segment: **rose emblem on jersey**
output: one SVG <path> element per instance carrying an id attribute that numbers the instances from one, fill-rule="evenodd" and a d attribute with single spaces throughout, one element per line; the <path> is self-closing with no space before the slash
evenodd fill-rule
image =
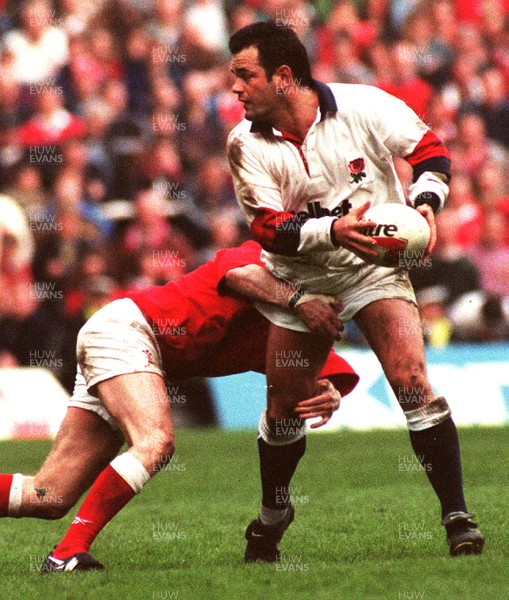
<path id="1" fill-rule="evenodd" d="M 349 162 L 348 167 L 352 178 L 350 183 L 360 183 L 365 176 L 366 178 L 365 166 L 365 162 L 364 158 L 360 157 L 353 160 Z"/>

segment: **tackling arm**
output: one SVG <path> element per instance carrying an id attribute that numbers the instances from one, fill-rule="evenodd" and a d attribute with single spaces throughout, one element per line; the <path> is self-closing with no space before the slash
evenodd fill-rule
<path id="1" fill-rule="evenodd" d="M 245 266 L 233 268 L 226 273 L 224 277 L 225 282 L 231 290 L 254 301 L 264 302 L 276 305 L 286 309 L 291 308 L 313 333 L 324 335 L 339 340 L 344 327 L 338 314 L 342 309 L 340 302 L 331 296 L 315 294 L 308 294 L 295 285 L 276 278 L 259 265 L 251 264 Z"/>

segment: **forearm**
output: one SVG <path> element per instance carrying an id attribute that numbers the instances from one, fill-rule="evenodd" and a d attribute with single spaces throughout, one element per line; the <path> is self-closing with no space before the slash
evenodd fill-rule
<path id="1" fill-rule="evenodd" d="M 269 303 L 287 309 L 293 310 L 311 332 L 335 339 L 340 339 L 343 325 L 339 316 L 342 308 L 338 300 L 333 297 L 319 294 L 310 294 L 295 285 L 276 278 L 258 265 L 251 264 L 246 266 L 232 269 L 225 274 L 225 281 L 229 288 L 239 294 L 253 301 L 259 301 Z"/>
<path id="2" fill-rule="evenodd" d="M 299 287 L 276 278 L 259 265 L 252 264 L 232 269 L 225 274 L 225 280 L 229 288 L 233 291 L 251 300 L 265 302 L 285 308 L 288 306 L 288 302 Z"/>

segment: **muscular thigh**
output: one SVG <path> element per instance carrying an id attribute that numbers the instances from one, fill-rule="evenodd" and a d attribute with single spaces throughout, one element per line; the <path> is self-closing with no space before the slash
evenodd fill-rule
<path id="1" fill-rule="evenodd" d="M 427 374 L 423 336 L 417 307 L 411 303 L 400 299 L 383 299 L 371 303 L 358 312 L 354 319 L 381 363 L 384 372 L 398 400 L 404 409 L 410 409 L 415 408 L 430 401 L 433 397 Z"/>
<path id="2" fill-rule="evenodd" d="M 315 391 L 316 381 L 331 348 L 333 342 L 327 338 L 298 331 L 289 330 L 275 325 L 270 326 L 267 348 L 266 370 L 268 390 L 268 410 L 274 416 L 288 416 L 293 414 L 293 409 L 298 402 L 312 396 Z"/>
<path id="3" fill-rule="evenodd" d="M 145 372 L 121 374 L 101 382 L 97 386 L 97 392 L 103 404 L 119 425 L 132 452 L 146 467 L 150 473 L 152 469 L 146 463 L 145 448 L 156 443 L 163 437 L 173 439 L 174 432 L 166 386 L 163 378 L 159 374 Z"/>

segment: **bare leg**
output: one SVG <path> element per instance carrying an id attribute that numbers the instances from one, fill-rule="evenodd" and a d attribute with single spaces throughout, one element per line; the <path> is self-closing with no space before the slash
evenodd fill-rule
<path id="1" fill-rule="evenodd" d="M 446 515 L 467 513 L 463 490 L 459 438 L 445 398 L 435 398 L 428 379 L 422 333 L 417 309 L 413 304 L 397 299 L 385 299 L 371 303 L 360 311 L 355 319 L 380 361 L 387 378 L 406 416 L 412 446 L 428 477 L 441 503 L 443 523 L 447 524 Z M 464 525 L 467 529 L 472 526 L 468 523 Z M 448 529 L 449 537 L 452 530 Z"/>
<path id="2" fill-rule="evenodd" d="M 158 469 L 169 461 L 174 452 L 174 433 L 166 387 L 163 378 L 156 374 L 143 372 L 120 375 L 99 383 L 97 389 L 100 398 L 111 415 L 115 418 L 122 430 L 129 446 L 129 451 L 140 461 L 151 477 Z"/>
<path id="3" fill-rule="evenodd" d="M 411 303 L 398 299 L 385 299 L 371 303 L 356 314 L 355 320 L 380 362 L 388 381 L 391 386 L 398 401 L 404 411 L 416 409 L 432 401 L 434 396 L 428 379 L 421 325 L 417 308 Z"/>
<path id="4" fill-rule="evenodd" d="M 275 427 L 275 420 L 295 417 L 294 408 L 297 403 L 313 396 L 317 392 L 316 382 L 332 346 L 332 339 L 324 337 L 291 330 L 272 325 L 270 326 L 267 348 L 266 371 L 268 389 L 267 404 L 267 418 L 271 427 Z"/>
<path id="5" fill-rule="evenodd" d="M 101 472 L 79 510 L 75 520 L 62 540 L 52 554 L 51 560 L 62 561 L 83 553 L 87 553 L 93 541 L 105 525 L 132 499 L 135 494 L 140 492 L 145 484 L 161 467 L 169 462 L 174 451 L 174 435 L 169 402 L 164 381 L 161 375 L 145 372 L 120 375 L 99 383 L 97 387 L 97 393 L 108 411 L 119 423 L 129 447 L 128 451 L 117 457 Z"/>
<path id="6" fill-rule="evenodd" d="M 51 450 L 43 465 L 34 477 L 25 477 L 23 481 L 23 492 L 20 516 L 48 519 L 58 519 L 65 515 L 76 503 L 106 465 L 114 458 L 122 444 L 122 440 L 103 419 L 93 412 L 70 406 L 63 420 Z"/>

